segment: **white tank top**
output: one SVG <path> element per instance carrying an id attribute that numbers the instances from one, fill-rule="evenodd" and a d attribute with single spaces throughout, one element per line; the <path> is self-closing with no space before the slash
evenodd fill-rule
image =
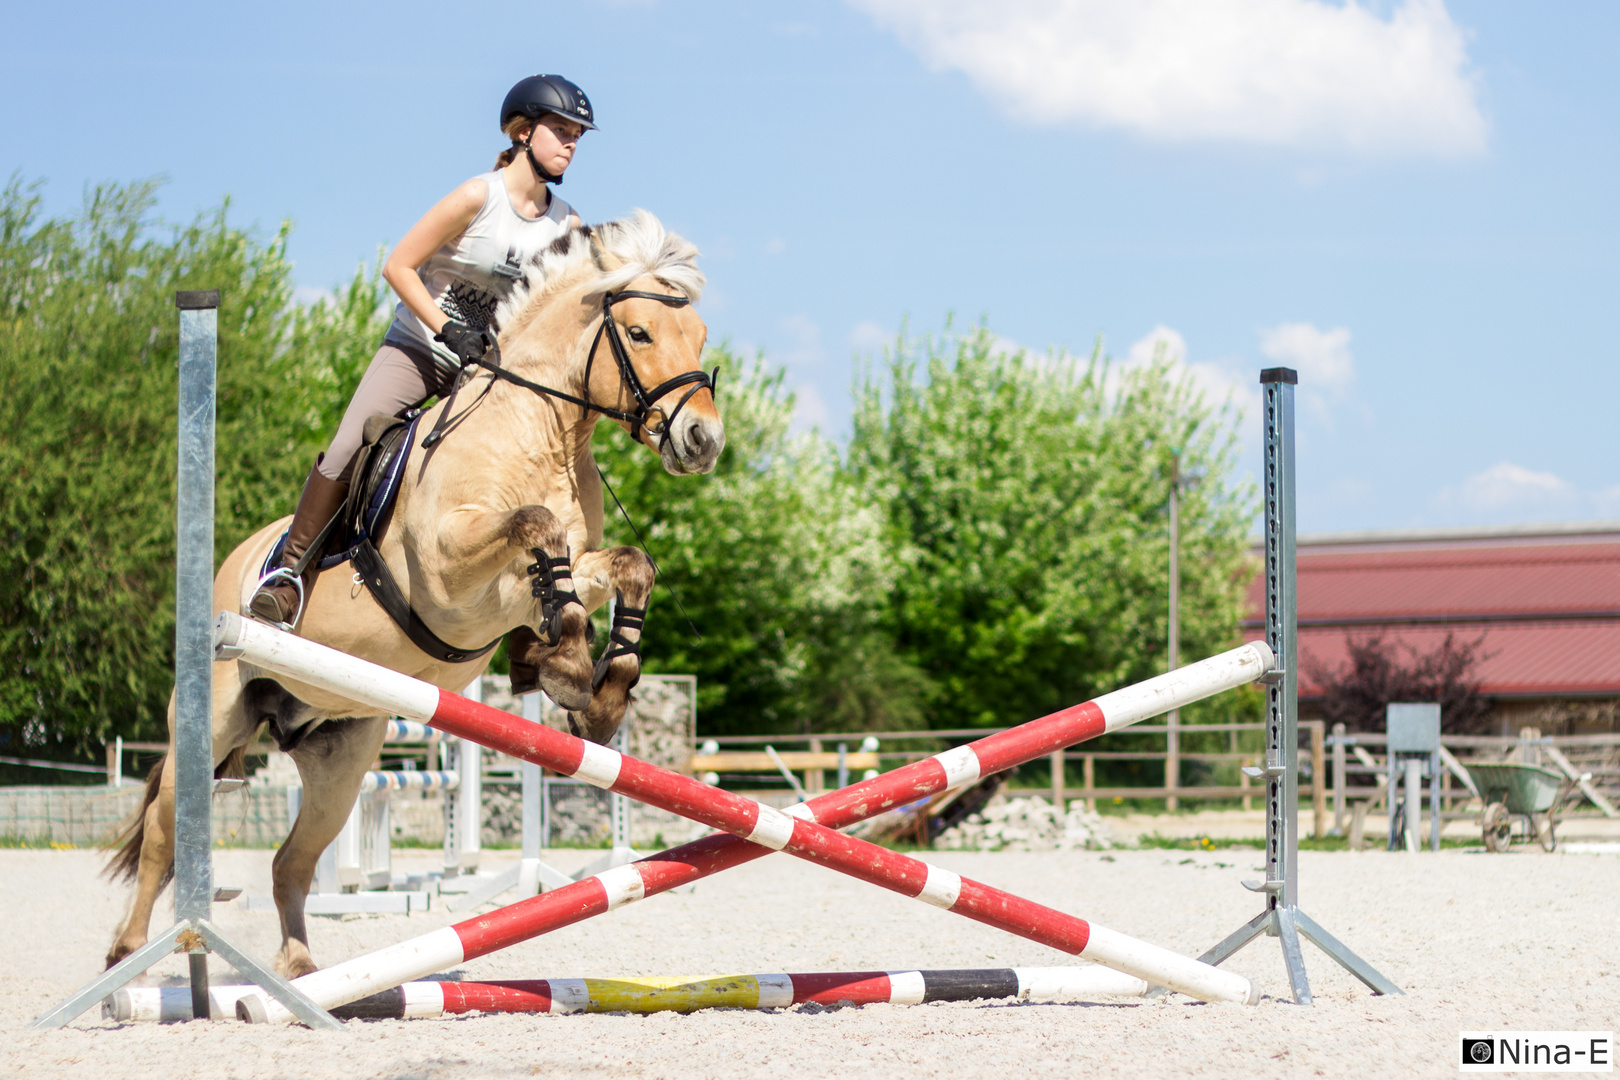
<path id="1" fill-rule="evenodd" d="M 486 201 L 464 231 L 431 255 L 418 271 L 435 305 L 452 318 L 479 330 L 487 327 L 497 306 L 508 297 L 522 273 L 522 265 L 567 231 L 572 208 L 552 191 L 545 215 L 536 219 L 524 218 L 513 208 L 500 171 L 476 177 L 486 182 Z M 448 370 L 458 370 L 462 364 L 453 351 L 433 338 L 433 333 L 400 301 L 384 341 L 409 345 L 431 354 Z"/>

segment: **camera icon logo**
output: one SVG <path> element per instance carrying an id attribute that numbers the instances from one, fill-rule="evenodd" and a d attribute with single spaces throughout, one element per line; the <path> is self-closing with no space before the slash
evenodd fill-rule
<path id="1" fill-rule="evenodd" d="M 1463 1038 L 1462 1043 L 1462 1056 L 1464 1064 L 1477 1065 L 1485 1065 L 1494 1064 L 1495 1050 L 1493 1040 L 1486 1038 Z"/>

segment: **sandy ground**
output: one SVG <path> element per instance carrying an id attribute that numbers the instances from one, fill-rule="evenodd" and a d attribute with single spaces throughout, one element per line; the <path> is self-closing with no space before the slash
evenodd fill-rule
<path id="1" fill-rule="evenodd" d="M 721 1077 L 944 1076 L 957 1077 L 1288 1077 L 1455 1076 L 1458 1032 L 1465 1029 L 1603 1029 L 1620 1027 L 1620 854 L 1303 853 L 1301 907 L 1405 989 L 1405 996 L 1374 997 L 1307 944 L 1305 952 L 1318 1001 L 1309 1009 L 1290 1003 L 1276 942 L 1263 939 L 1228 962 L 1268 991 L 1259 1006 L 1207 1005 L 1181 998 L 1089 1004 L 978 1003 L 659 1015 L 490 1016 L 349 1024 L 347 1034 L 217 1023 L 119 1026 L 90 1014 L 61 1032 L 25 1032 L 26 1022 L 94 976 L 125 896 L 98 879 L 95 853 L 5 850 L 0 860 L 15 905 L 0 925 L 5 962 L 0 971 L 0 1076 L 55 1077 Z M 779 854 L 701 883 L 694 893 L 661 896 L 471 964 L 456 973 L 467 978 L 654 975 L 1063 964 L 1053 951 Z M 1259 901 L 1238 884 L 1258 868 L 1254 851 L 1189 854 L 1165 851 L 1041 854 L 935 853 L 939 864 L 1190 955 L 1200 952 L 1260 910 Z M 329 963 L 455 921 L 438 909 L 424 915 L 311 920 L 316 960 Z M 249 950 L 268 957 L 278 945 L 275 916 L 231 903 L 216 907 L 218 923 Z M 267 892 L 269 852 L 220 852 L 217 879 Z M 578 866 L 590 853 L 558 852 L 555 863 Z M 155 973 L 177 977 L 183 961 L 173 957 Z M 396 862 L 431 865 L 426 852 Z"/>

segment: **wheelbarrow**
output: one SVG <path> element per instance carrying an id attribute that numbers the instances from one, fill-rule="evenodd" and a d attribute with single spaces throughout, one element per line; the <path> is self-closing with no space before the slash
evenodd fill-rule
<path id="1" fill-rule="evenodd" d="M 1484 805 L 1479 819 L 1486 848 L 1493 852 L 1506 851 L 1513 840 L 1515 817 L 1523 822 L 1524 840 L 1536 839 L 1547 852 L 1556 849 L 1555 827 L 1558 811 L 1575 786 L 1574 782 L 1554 771 L 1535 765 L 1508 762 L 1488 764 L 1469 764 L 1468 771 L 1475 783 Z M 1538 828 L 1537 815 L 1542 816 L 1546 828 Z"/>

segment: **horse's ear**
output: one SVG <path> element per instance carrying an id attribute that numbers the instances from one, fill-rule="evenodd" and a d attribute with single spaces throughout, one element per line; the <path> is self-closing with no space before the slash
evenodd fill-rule
<path id="1" fill-rule="evenodd" d="M 608 226 L 599 225 L 595 226 L 585 226 L 584 230 L 590 243 L 593 260 L 598 270 L 603 273 L 616 269 L 624 265 L 624 261 L 609 251 L 601 242 L 600 233 Z"/>

